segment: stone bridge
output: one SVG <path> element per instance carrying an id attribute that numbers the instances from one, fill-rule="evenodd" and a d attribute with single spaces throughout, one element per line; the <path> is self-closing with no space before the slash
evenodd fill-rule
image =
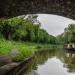
<path id="1" fill-rule="evenodd" d="M 9 18 L 10 17 L 17 16 L 27 14 L 31 14 L 29 13 L 33 14 L 38 13 L 39 14 L 40 13 L 53 14 L 67 17 L 73 19 L 75 19 L 75 0 L 0 0 L 0 18 L 4 18 L 2 17 L 6 18 L 4 17 Z"/>

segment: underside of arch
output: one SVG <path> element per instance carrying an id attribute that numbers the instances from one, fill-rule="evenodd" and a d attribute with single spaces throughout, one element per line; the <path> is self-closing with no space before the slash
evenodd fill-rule
<path id="1" fill-rule="evenodd" d="M 11 17 L 16 16 L 27 14 L 38 14 L 36 13 L 40 14 L 39 13 L 53 14 L 67 17 L 73 19 L 75 19 L 75 0 L 0 0 L 0 18 L 4 17 L 5 18 L 6 17 L 7 18 Z"/>

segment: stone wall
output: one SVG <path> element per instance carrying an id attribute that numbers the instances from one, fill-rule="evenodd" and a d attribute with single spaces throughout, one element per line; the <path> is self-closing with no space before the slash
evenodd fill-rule
<path id="1" fill-rule="evenodd" d="M 43 13 L 54 14 L 63 16 L 68 17 L 74 19 L 75 19 L 75 0 L 0 0 L 0 18 L 3 17 L 1 18 L 6 17 L 11 17 L 25 14 L 34 13 Z"/>
<path id="2" fill-rule="evenodd" d="M 34 58 L 34 56 L 33 56 L 29 58 L 24 60 L 25 61 L 17 62 L 13 62 L 9 64 L 5 65 L 1 67 L 0 68 L 0 75 L 23 75 L 23 73 L 25 73 L 29 66 L 30 67 L 32 65 Z"/>

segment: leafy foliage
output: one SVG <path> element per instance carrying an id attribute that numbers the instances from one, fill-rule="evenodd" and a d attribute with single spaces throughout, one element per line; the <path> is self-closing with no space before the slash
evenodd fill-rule
<path id="1" fill-rule="evenodd" d="M 57 38 L 60 42 L 60 43 L 64 44 L 65 43 L 70 43 L 70 42 L 74 43 L 75 41 L 75 24 L 69 24 L 68 27 L 67 26 L 64 30 L 64 33 L 58 36 Z"/>
<path id="2" fill-rule="evenodd" d="M 56 40 L 54 36 L 50 35 L 43 29 L 42 30 L 40 26 L 42 25 L 40 23 L 36 24 L 34 24 L 32 20 L 28 19 L 21 18 L 15 17 L 10 19 L 0 21 L 0 32 L 4 37 L 5 39 L 9 40 L 13 40 L 20 41 L 18 40 L 25 41 L 33 42 L 40 43 L 47 43 L 56 44 L 56 41 L 54 40 Z M 33 17 L 32 19 L 36 18 L 37 17 Z"/>

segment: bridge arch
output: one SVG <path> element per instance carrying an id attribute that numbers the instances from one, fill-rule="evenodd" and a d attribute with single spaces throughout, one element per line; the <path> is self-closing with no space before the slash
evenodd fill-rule
<path id="1" fill-rule="evenodd" d="M 0 17 L 10 17 L 22 15 L 27 14 L 36 14 L 39 13 L 37 14 L 42 13 L 48 14 L 46 13 L 50 14 L 53 14 L 63 16 L 68 18 L 75 19 L 75 0 L 4 0 L 6 1 L 2 0 L 0 2 Z"/>

